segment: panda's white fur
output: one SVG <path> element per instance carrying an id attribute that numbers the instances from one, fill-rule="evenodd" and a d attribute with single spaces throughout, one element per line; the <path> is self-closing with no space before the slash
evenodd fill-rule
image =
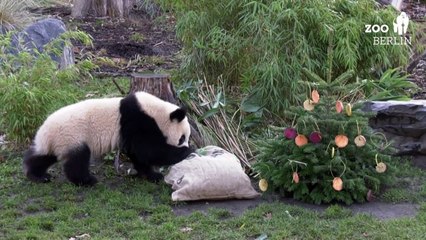
<path id="1" fill-rule="evenodd" d="M 88 154 L 93 160 L 99 158 L 106 153 L 118 148 L 129 154 L 138 170 L 154 180 L 158 180 L 158 174 L 152 172 L 151 166 L 157 163 L 170 164 L 180 161 L 189 153 L 189 143 L 190 127 L 186 116 L 179 115 L 176 119 L 172 118 L 174 112 L 182 111 L 179 107 L 145 92 L 138 92 L 125 98 L 111 98 L 86 100 L 61 108 L 49 116 L 38 130 L 32 146 L 24 158 L 24 169 L 27 176 L 31 179 L 37 181 L 46 181 L 50 176 L 44 171 L 57 160 L 70 162 L 68 167 L 64 166 L 68 178 L 77 185 L 92 185 L 97 181 L 86 171 L 87 159 Z M 155 159 L 155 153 L 164 159 Z M 73 172 L 82 171 L 81 175 Z M 150 144 L 150 138 L 154 140 Z"/>
<path id="2" fill-rule="evenodd" d="M 69 149 L 80 146 L 83 142 L 88 144 L 93 158 L 98 158 L 107 153 L 117 148 L 119 139 L 119 105 L 121 98 L 111 98 L 109 99 L 93 99 L 87 100 L 64 107 L 58 110 L 48 117 L 38 131 L 34 140 L 34 146 L 36 154 L 47 155 L 52 154 L 57 156 L 61 160 Z"/>

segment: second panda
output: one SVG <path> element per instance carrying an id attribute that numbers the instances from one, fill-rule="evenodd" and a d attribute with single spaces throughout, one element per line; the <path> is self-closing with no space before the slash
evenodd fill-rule
<path id="1" fill-rule="evenodd" d="M 64 162 L 64 171 L 68 180 L 77 185 L 89 186 L 97 183 L 97 179 L 89 171 L 90 159 L 96 159 L 113 150 L 119 149 L 130 158 L 139 176 L 144 176 L 151 181 L 158 181 L 162 179 L 162 174 L 154 171 L 152 167 L 157 166 L 171 165 L 179 162 L 188 156 L 191 152 L 189 146 L 190 126 L 184 109 L 144 92 L 137 92 L 121 98 L 90 99 L 61 108 L 49 116 L 38 130 L 32 145 L 24 157 L 24 173 L 30 180 L 38 182 L 46 182 L 50 180 L 50 175 L 46 172 L 50 166 L 59 160 Z"/>

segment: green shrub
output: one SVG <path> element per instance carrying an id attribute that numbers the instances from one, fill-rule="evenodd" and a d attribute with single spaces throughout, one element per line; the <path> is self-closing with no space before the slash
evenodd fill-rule
<path id="1" fill-rule="evenodd" d="M 418 92 L 419 88 L 416 84 L 412 82 L 407 79 L 408 75 L 403 75 L 399 69 L 395 68 L 386 70 L 377 80 L 367 79 L 362 80 L 360 86 L 360 90 L 366 99 L 379 101 L 380 100 L 409 100 L 414 93 Z"/>
<path id="2" fill-rule="evenodd" d="M 46 47 L 46 51 L 42 53 L 31 53 L 27 51 L 22 51 L 14 55 L 8 51 L 13 33 L 9 32 L 8 34 L 0 35 L 0 67 L 0 129 L 4 130 L 8 138 L 18 144 L 24 144 L 29 142 L 34 135 L 37 129 L 49 113 L 61 106 L 75 101 L 75 92 L 77 88 L 73 81 L 79 78 L 88 71 L 86 62 L 62 70 L 58 70 L 58 64 L 52 60 L 49 54 L 57 53 L 58 41 L 66 45 L 70 38 L 77 38 L 86 43 L 90 43 L 88 36 L 80 32 L 68 32 L 62 36 L 67 38 L 60 38 L 54 41 Z"/>
<path id="3" fill-rule="evenodd" d="M 373 46 L 373 36 L 384 36 L 378 33 L 365 34 L 365 24 L 391 25 L 397 15 L 393 8 L 379 9 L 373 0 L 352 1 L 348 0 L 326 1 L 320 0 L 304 1 L 282 0 L 159 0 L 164 7 L 173 9 L 178 15 L 177 34 L 184 46 L 184 60 L 182 64 L 182 76 L 187 79 L 196 79 L 204 75 L 209 83 L 214 83 L 219 75 L 232 84 L 241 86 L 243 90 L 255 95 L 259 106 L 265 106 L 270 110 L 281 115 L 283 110 L 292 104 L 301 101 L 298 97 L 303 89 L 298 82 L 302 79 L 301 70 L 304 66 L 324 78 L 327 73 L 327 53 L 330 49 L 330 38 L 335 56 L 331 64 L 331 71 L 333 79 L 348 70 L 353 70 L 357 74 L 350 81 L 354 81 L 356 76 L 362 79 L 370 79 L 372 73 L 406 64 L 409 56 L 409 46 Z M 391 29 L 385 36 L 395 36 Z"/>

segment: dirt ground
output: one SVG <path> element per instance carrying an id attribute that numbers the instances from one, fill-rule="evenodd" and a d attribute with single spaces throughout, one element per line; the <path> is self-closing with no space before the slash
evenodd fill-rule
<path id="1" fill-rule="evenodd" d="M 42 15 L 62 19 L 70 30 L 81 30 L 89 34 L 93 39 L 93 47 L 85 47 L 76 41 L 74 44 L 74 52 L 77 58 L 98 57 L 109 58 L 113 62 L 97 62 L 100 67 L 97 73 L 104 75 L 118 76 L 123 75 L 129 75 L 134 72 L 152 72 L 177 68 L 179 64 L 178 54 L 181 49 L 181 47 L 175 36 L 174 25 L 175 27 L 175 20 L 173 16 L 167 15 L 152 19 L 142 11 L 133 11 L 128 19 L 112 19 L 107 17 L 101 18 L 90 17 L 82 19 L 73 19 L 71 16 L 71 8 L 68 6 L 58 6 L 41 9 L 35 9 L 32 11 Z"/>

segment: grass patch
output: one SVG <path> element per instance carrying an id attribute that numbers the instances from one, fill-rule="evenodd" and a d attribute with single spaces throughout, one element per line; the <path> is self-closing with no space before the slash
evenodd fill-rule
<path id="1" fill-rule="evenodd" d="M 112 164 L 109 160 L 95 170 L 101 182 L 92 188 L 76 187 L 68 183 L 63 177 L 59 167 L 52 182 L 45 184 L 37 184 L 27 181 L 22 174 L 20 153 L 6 154 L 5 160 L 0 163 L 0 235 L 0 239 L 64 239 L 88 233 L 92 239 L 253 239 L 265 234 L 271 239 L 359 239 L 363 238 L 382 239 L 422 239 L 426 230 L 426 203 L 422 202 L 418 215 L 414 218 L 405 218 L 385 221 L 381 221 L 366 215 L 353 215 L 346 209 L 334 204 L 321 213 L 280 203 L 264 204 L 246 211 L 242 216 L 235 216 L 226 209 L 209 209 L 207 213 L 195 212 L 188 216 L 175 216 L 170 198 L 171 188 L 164 184 L 153 184 L 136 178 L 115 176 Z"/>
<path id="2" fill-rule="evenodd" d="M 415 199 L 415 194 L 410 193 L 407 189 L 395 188 L 397 189 L 392 189 L 388 190 L 382 194 L 381 199 L 387 202 L 397 203 L 398 202 L 403 202 L 414 201 Z"/>
<path id="3" fill-rule="evenodd" d="M 407 202 L 420 203 L 426 201 L 426 171 L 412 166 L 409 159 L 401 159 L 400 161 L 395 163 L 395 178 L 391 184 L 378 196 L 380 200 L 393 203 Z"/>
<path id="4" fill-rule="evenodd" d="M 324 212 L 324 217 L 328 219 L 343 218 L 348 217 L 352 215 L 352 212 L 349 210 L 338 205 L 331 205 L 331 206 L 327 208 Z"/>

